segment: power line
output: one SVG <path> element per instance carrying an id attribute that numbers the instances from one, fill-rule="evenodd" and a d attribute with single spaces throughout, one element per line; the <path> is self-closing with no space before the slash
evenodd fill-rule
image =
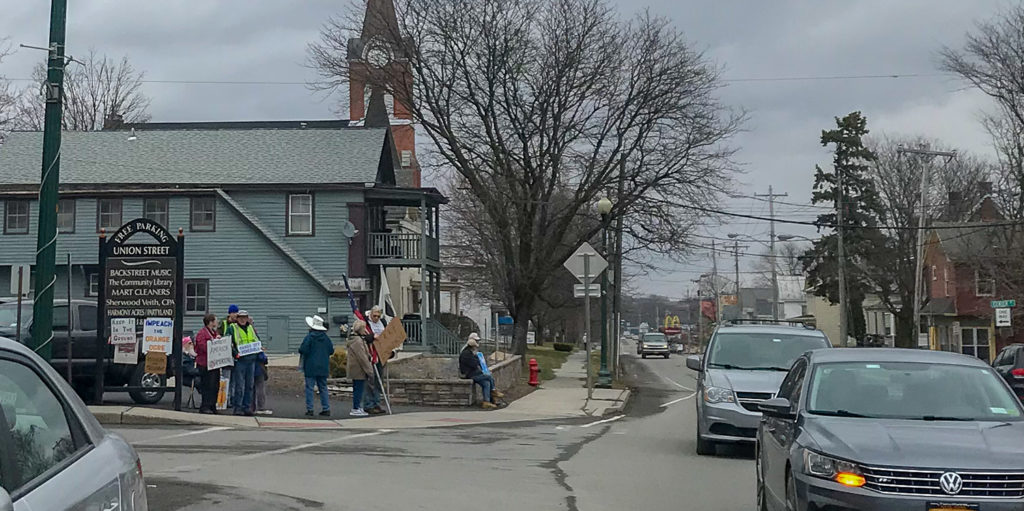
<path id="1" fill-rule="evenodd" d="M 677 206 L 685 209 L 731 217 L 752 219 L 771 223 L 772 218 L 768 217 L 729 212 L 717 209 L 681 204 Z M 879 229 L 902 230 L 938 230 L 963 228 L 964 226 L 953 225 L 937 226 L 929 226 L 922 228 L 915 226 L 900 226 L 888 225 L 868 226 L 846 225 L 842 228 L 849 229 Z M 774 221 L 787 224 L 810 226 L 820 228 L 838 228 L 840 225 L 834 224 L 775 218 Z M 984 228 L 1015 226 L 1024 224 L 1024 219 L 1006 222 L 993 222 L 986 224 Z"/>

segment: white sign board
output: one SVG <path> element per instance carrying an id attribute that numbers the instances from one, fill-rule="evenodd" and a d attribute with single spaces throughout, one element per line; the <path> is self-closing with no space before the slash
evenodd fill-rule
<path id="1" fill-rule="evenodd" d="M 592 297 L 601 297 L 601 285 L 594 283 L 590 283 L 589 289 L 585 290 L 585 284 L 578 284 L 574 285 L 574 298 L 582 298 L 585 296 L 585 292 L 589 294 L 591 298 Z"/>
<path id="2" fill-rule="evenodd" d="M 21 285 L 21 291 L 23 295 L 25 295 L 31 292 L 31 265 L 11 265 L 11 273 L 10 282 L 11 284 L 10 295 L 16 296 L 19 291 L 19 271 L 20 269 Z"/>
<path id="3" fill-rule="evenodd" d="M 134 365 L 138 363 L 138 344 L 134 342 L 127 344 L 122 344 L 114 346 L 114 355 L 113 362 L 116 364 Z"/>
<path id="4" fill-rule="evenodd" d="M 597 253 L 597 252 L 589 243 L 585 242 L 577 249 L 577 251 L 565 261 L 564 265 L 581 283 L 585 283 L 584 278 L 584 274 L 585 270 L 589 269 L 588 275 L 591 280 L 602 273 L 608 266 L 607 261 Z"/>
<path id="5" fill-rule="evenodd" d="M 174 322 L 169 318 L 148 318 L 144 321 L 142 350 L 144 354 L 153 351 L 167 353 L 171 353 Z"/>
<path id="6" fill-rule="evenodd" d="M 136 344 L 137 340 L 136 333 L 136 320 L 133 318 L 111 318 L 111 339 L 110 343 L 114 345 Z"/>
<path id="7" fill-rule="evenodd" d="M 238 352 L 239 356 L 244 356 L 256 354 L 262 351 L 261 343 L 258 339 L 254 342 L 238 345 Z"/>
<path id="8" fill-rule="evenodd" d="M 207 342 L 207 349 L 208 369 L 212 370 L 233 365 L 232 350 L 232 340 L 231 336 L 226 336 L 218 339 L 214 339 Z"/>
<path id="9" fill-rule="evenodd" d="M 1012 309 L 1008 308 L 999 308 L 995 310 L 995 321 L 996 327 L 1008 327 L 1012 326 Z"/>

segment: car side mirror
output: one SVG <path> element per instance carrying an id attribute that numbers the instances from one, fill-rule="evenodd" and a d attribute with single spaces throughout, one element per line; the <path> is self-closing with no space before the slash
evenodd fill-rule
<path id="1" fill-rule="evenodd" d="M 686 367 L 694 371 L 701 372 L 703 371 L 703 357 L 699 355 L 691 355 L 686 358 Z"/>
<path id="2" fill-rule="evenodd" d="M 7 491 L 0 487 L 0 511 L 13 511 L 13 503 L 10 496 Z"/>
<path id="3" fill-rule="evenodd" d="M 773 398 L 759 403 L 758 408 L 765 416 L 783 419 L 790 419 L 795 418 L 795 414 L 792 410 L 791 402 L 785 398 Z"/>

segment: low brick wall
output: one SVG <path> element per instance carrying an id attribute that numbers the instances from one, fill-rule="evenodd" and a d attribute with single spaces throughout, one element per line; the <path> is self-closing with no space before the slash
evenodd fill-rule
<path id="1" fill-rule="evenodd" d="M 468 406 L 480 401 L 480 389 L 472 381 L 456 377 L 441 379 L 407 378 L 393 378 L 389 380 L 389 397 L 392 403 L 425 406 Z M 497 389 L 503 391 L 511 387 L 521 378 L 522 368 L 519 356 L 513 356 L 490 367 Z M 333 388 L 330 394 L 346 399 L 351 399 L 351 382 L 347 379 L 331 379 L 328 384 Z M 344 389 L 338 388 L 344 385 Z"/>

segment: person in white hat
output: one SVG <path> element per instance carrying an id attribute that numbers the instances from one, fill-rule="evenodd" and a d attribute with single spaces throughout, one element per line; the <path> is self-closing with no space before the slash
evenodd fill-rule
<path id="1" fill-rule="evenodd" d="M 497 408 L 495 399 L 505 396 L 501 392 L 494 390 L 495 382 L 492 376 L 489 372 L 485 373 L 481 365 L 481 361 L 477 354 L 479 346 L 479 336 L 472 333 L 459 357 L 459 368 L 461 377 L 472 380 L 481 387 L 483 400 L 481 406 L 485 409 L 492 409 Z"/>
<path id="2" fill-rule="evenodd" d="M 334 351 L 333 343 L 327 334 L 324 320 L 319 315 L 305 318 L 310 330 L 304 339 L 299 350 L 302 361 L 302 367 L 305 379 L 305 392 L 306 416 L 314 416 L 314 385 L 318 389 L 320 396 L 321 411 L 320 416 L 327 417 L 331 415 L 327 383 L 330 370 L 330 358 Z"/>

